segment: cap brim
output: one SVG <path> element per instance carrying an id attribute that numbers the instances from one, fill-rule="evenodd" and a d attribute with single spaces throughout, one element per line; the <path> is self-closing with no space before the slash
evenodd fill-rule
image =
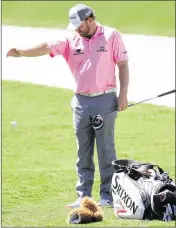
<path id="1" fill-rule="evenodd" d="M 67 25 L 67 30 L 74 31 L 82 24 L 82 20 L 81 22 L 76 24 L 76 25 L 71 24 L 73 23 L 69 23 L 68 27 Z"/>

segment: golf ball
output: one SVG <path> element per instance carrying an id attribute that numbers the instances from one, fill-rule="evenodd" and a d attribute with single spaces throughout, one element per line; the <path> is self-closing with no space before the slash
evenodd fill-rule
<path id="1" fill-rule="evenodd" d="M 17 122 L 16 121 L 12 121 L 12 126 L 15 127 L 17 126 Z"/>

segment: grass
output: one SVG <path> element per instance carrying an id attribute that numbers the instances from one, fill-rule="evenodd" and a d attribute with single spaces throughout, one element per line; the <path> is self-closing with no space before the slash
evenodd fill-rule
<path id="1" fill-rule="evenodd" d="M 68 212 L 64 205 L 71 202 L 76 199 L 75 188 L 75 183 L 77 178 L 75 169 L 76 155 L 76 144 L 73 130 L 72 129 L 72 114 L 70 108 L 70 103 L 73 93 L 69 90 L 48 87 L 30 84 L 7 81 L 2 81 L 2 226 L 5 227 L 34 227 L 41 227 L 52 226 L 63 227 L 69 226 L 66 220 Z M 156 106 L 148 104 L 142 104 L 120 113 L 116 123 L 116 129 L 115 140 L 117 152 L 119 158 L 129 158 L 136 159 L 147 162 L 152 162 L 157 164 L 170 172 L 171 177 L 174 178 L 175 173 L 175 110 L 162 106 Z M 139 226 L 147 227 L 152 226 L 174 226 L 174 222 L 165 223 L 157 221 L 150 222 L 146 222 L 116 219 L 111 209 L 106 209 L 105 214 L 104 221 L 96 224 L 91 224 L 88 226 L 126 226 L 130 227 Z M 95 154 L 96 171 L 93 192 L 93 197 L 99 201 L 99 185 L 100 181 L 98 169 L 97 154 Z M 18 125 L 15 129 L 11 125 L 11 121 L 17 121 Z"/>
<path id="2" fill-rule="evenodd" d="M 175 36 L 175 1 L 84 1 L 80 3 L 88 4 L 96 10 L 97 20 L 103 24 L 115 27 L 124 33 L 147 34 L 158 35 L 171 36 Z M 34 27 L 48 27 L 65 28 L 68 23 L 68 10 L 74 5 L 80 2 L 78 1 L 2 1 L 2 24 L 9 25 L 31 26 Z"/>

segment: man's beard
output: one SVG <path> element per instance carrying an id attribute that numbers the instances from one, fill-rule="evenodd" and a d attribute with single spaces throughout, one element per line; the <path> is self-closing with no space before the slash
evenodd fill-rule
<path id="1" fill-rule="evenodd" d="M 92 37 L 92 35 L 87 35 L 86 38 L 91 39 Z"/>
<path id="2" fill-rule="evenodd" d="M 79 35 L 82 37 L 86 37 L 85 38 L 91 39 L 92 35 L 87 34 L 83 33 Z"/>
<path id="3" fill-rule="evenodd" d="M 83 37 L 90 39 L 92 36 L 93 35 L 89 35 L 89 32 L 91 31 L 85 33 L 85 32 L 80 33 L 80 36 Z"/>

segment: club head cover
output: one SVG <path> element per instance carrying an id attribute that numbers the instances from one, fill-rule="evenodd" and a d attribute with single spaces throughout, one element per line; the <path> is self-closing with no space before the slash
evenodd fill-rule
<path id="1" fill-rule="evenodd" d="M 81 224 L 82 222 L 81 216 L 78 214 L 72 214 L 69 219 L 69 223 L 72 224 Z"/>
<path id="2" fill-rule="evenodd" d="M 92 118 L 92 125 L 95 130 L 100 130 L 103 126 L 104 124 L 103 119 L 101 115 L 96 115 L 96 116 Z"/>
<path id="3" fill-rule="evenodd" d="M 101 207 L 99 207 L 93 199 L 88 199 L 90 198 L 86 197 L 82 200 L 80 207 L 76 209 L 76 208 L 69 212 L 69 220 L 68 218 L 69 223 L 74 224 L 83 224 L 95 222 L 102 221 L 103 219 L 103 211 Z"/>

